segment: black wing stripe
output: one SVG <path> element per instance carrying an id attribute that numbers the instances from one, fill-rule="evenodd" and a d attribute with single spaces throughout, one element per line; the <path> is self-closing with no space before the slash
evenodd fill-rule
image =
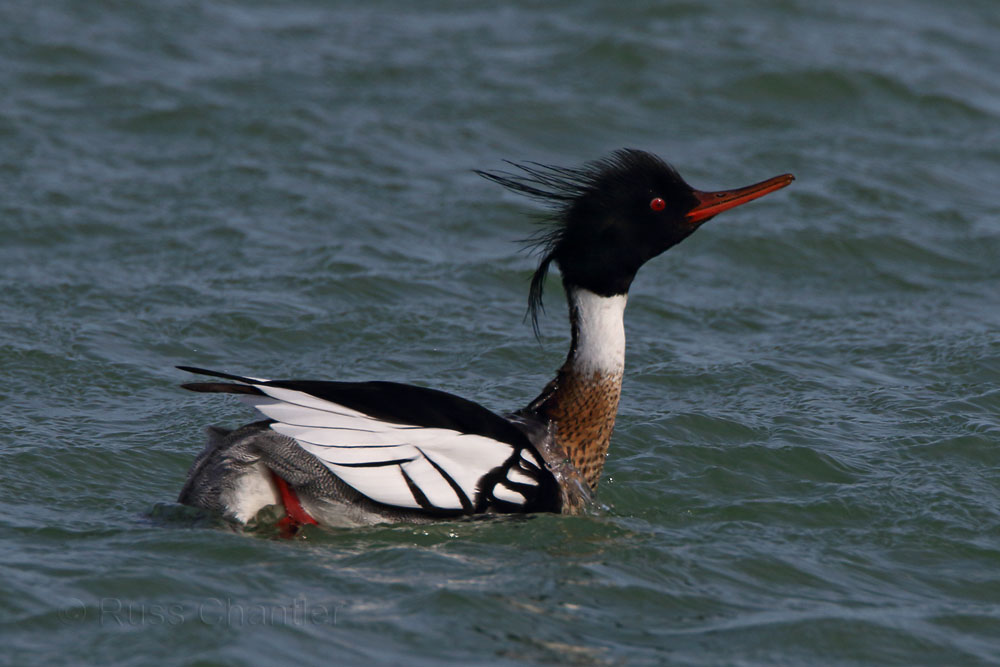
<path id="1" fill-rule="evenodd" d="M 406 458 L 402 459 L 398 459 L 382 461 L 351 463 L 332 463 L 332 465 L 353 468 L 382 467 L 394 465 L 401 465 L 413 461 L 415 458 Z"/>
<path id="2" fill-rule="evenodd" d="M 374 445 L 344 445 L 326 444 L 310 443 L 310 446 L 316 447 L 327 448 L 352 449 L 364 449 L 387 448 L 394 448 L 406 445 L 405 443 Z"/>
<path id="3" fill-rule="evenodd" d="M 440 474 L 453 490 L 458 498 L 464 512 L 469 514 L 473 513 L 473 507 L 471 502 L 466 493 L 448 473 L 420 448 L 416 447 L 417 451 L 421 453 L 427 462 Z"/>
<path id="4" fill-rule="evenodd" d="M 404 468 L 400 464 L 399 469 L 401 474 L 416 502 L 422 509 L 427 510 L 439 509 L 431 503 L 427 497 L 419 487 L 406 472 Z"/>
<path id="5" fill-rule="evenodd" d="M 308 424 L 304 424 L 298 423 L 289 419 L 280 419 L 281 422 L 291 426 L 299 426 L 305 428 L 321 428 L 327 431 L 347 431 L 359 433 L 383 433 L 372 429 L 366 429 L 346 427 L 325 426 L 316 426 Z"/>

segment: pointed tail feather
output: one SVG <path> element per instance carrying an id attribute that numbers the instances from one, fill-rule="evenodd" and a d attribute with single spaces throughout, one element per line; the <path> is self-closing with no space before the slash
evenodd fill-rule
<path id="1" fill-rule="evenodd" d="M 264 395 L 264 392 L 255 387 L 247 385 L 213 382 L 205 382 L 203 383 L 186 383 L 179 386 L 184 389 L 196 392 L 209 393 L 224 393 L 254 395 Z"/>
<path id="2" fill-rule="evenodd" d="M 207 393 L 225 393 L 236 394 L 265 395 L 262 391 L 250 385 L 254 383 L 261 383 L 266 381 L 210 370 L 186 366 L 177 366 L 178 369 L 196 374 L 225 379 L 248 384 L 234 384 L 218 382 L 209 382 L 187 383 L 181 385 L 182 388 L 192 391 Z"/>
<path id="3" fill-rule="evenodd" d="M 204 369 L 195 367 L 185 366 L 176 366 L 177 369 L 191 373 L 241 382 L 250 384 L 266 382 L 265 380 L 240 376 L 223 372 Z"/>

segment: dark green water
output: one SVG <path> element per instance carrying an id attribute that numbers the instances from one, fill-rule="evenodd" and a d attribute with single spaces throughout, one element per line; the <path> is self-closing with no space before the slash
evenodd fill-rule
<path id="1" fill-rule="evenodd" d="M 0 4 L 0 521 L 0 635 L 8 664 L 383 664 L 1000 665 L 1000 15 L 996 2 L 680 3 L 294 3 L 13 1 Z M 697 188 L 731 188 L 790 170 L 794 186 L 717 220 L 639 273 L 627 312 L 628 365 L 621 413 L 594 515 L 309 532 L 302 541 L 238 534 L 173 503 L 207 423 L 239 424 L 250 415 L 233 401 L 184 393 L 178 362 L 268 377 L 401 380 L 447 389 L 504 411 L 531 399 L 562 360 L 568 337 L 558 284 L 552 280 L 541 346 L 521 321 L 532 262 L 511 241 L 531 234 L 533 206 L 472 175 L 509 157 L 573 166 L 625 145 L 655 151 L 674 163 Z"/>

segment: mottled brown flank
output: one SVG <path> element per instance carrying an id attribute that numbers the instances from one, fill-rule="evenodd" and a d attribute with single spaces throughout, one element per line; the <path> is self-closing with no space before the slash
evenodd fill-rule
<path id="1" fill-rule="evenodd" d="M 591 490 L 596 489 L 605 460 L 614 425 L 621 392 L 622 373 L 596 372 L 585 373 L 574 369 L 568 364 L 562 368 L 534 407 L 541 414 L 547 417 L 555 424 L 555 440 L 586 480 Z"/>

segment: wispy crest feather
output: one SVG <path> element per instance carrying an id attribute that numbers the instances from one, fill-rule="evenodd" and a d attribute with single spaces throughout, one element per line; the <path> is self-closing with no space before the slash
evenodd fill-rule
<path id="1" fill-rule="evenodd" d="M 492 172 L 476 170 L 477 174 L 510 190 L 527 196 L 546 205 L 551 212 L 541 219 L 541 228 L 526 239 L 522 239 L 523 249 L 540 256 L 539 263 L 531 279 L 526 317 L 530 316 L 532 327 L 536 338 L 540 337 L 538 319 L 540 313 L 544 312 L 543 296 L 545 281 L 551 264 L 555 258 L 555 252 L 564 235 L 565 227 L 565 215 L 571 203 L 588 189 L 590 180 L 586 169 L 576 169 L 556 167 L 533 162 L 520 163 L 504 161 L 521 172 L 502 171 Z"/>
<path id="2" fill-rule="evenodd" d="M 595 191 L 606 175 L 624 171 L 638 162 L 656 161 L 661 168 L 670 169 L 665 163 L 649 153 L 633 149 L 620 149 L 607 158 L 589 163 L 579 168 L 556 167 L 535 162 L 520 163 L 504 160 L 518 171 L 501 171 L 493 172 L 474 170 L 477 174 L 508 189 L 540 202 L 550 209 L 550 213 L 542 219 L 542 228 L 524 241 L 524 248 L 541 257 L 530 283 L 528 309 L 535 335 L 539 336 L 538 315 L 544 311 L 543 298 L 544 285 L 549 268 L 565 235 L 568 215 L 572 205 L 582 197 Z"/>

